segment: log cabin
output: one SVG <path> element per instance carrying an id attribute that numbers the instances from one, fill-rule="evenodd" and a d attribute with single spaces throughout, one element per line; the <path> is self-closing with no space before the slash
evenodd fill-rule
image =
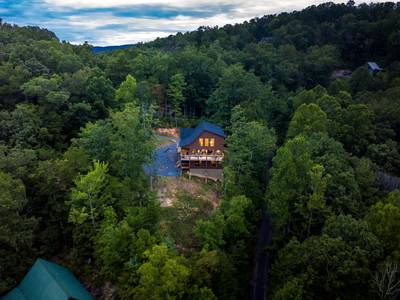
<path id="1" fill-rule="evenodd" d="M 203 121 L 195 128 L 180 128 L 180 135 L 178 147 L 179 158 L 178 163 L 182 170 L 199 169 L 222 169 L 222 162 L 224 155 L 224 144 L 225 134 L 223 130 L 220 126 Z"/>

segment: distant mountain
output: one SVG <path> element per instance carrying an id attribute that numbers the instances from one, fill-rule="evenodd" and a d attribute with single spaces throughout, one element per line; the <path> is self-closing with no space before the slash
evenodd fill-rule
<path id="1" fill-rule="evenodd" d="M 109 46 L 93 46 L 92 50 L 94 54 L 105 52 L 110 52 L 116 50 L 122 49 L 126 49 L 134 46 L 134 44 L 129 44 L 125 45 Z"/>

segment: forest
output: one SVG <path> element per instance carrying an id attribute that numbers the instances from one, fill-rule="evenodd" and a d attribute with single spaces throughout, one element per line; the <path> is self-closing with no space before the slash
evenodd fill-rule
<path id="1" fill-rule="evenodd" d="M 243 23 L 180 33 L 129 48 L 95 54 L 90 44 L 75 45 L 59 40 L 53 32 L 37 27 L 26 27 L 0 22 L 0 295 L 15 287 L 38 257 L 63 262 L 78 276 L 96 299 L 251 299 L 258 227 L 265 210 L 272 222 L 272 244 L 263 250 L 268 254 L 267 298 L 275 300 L 294 299 L 399 299 L 400 288 L 400 3 L 355 4 L 351 0 L 346 4 L 326 3 L 301 10 L 256 18 Z M 151 160 L 156 144 L 155 127 L 194 127 L 200 120 L 208 120 L 222 126 L 227 133 L 222 182 L 217 187 L 221 200 L 217 208 L 206 207 L 195 197 L 182 193 L 173 208 L 163 208 L 142 167 Z M 384 71 L 370 72 L 366 62 L 376 62 Z M 336 70 L 351 70 L 352 76 L 331 76 Z"/>

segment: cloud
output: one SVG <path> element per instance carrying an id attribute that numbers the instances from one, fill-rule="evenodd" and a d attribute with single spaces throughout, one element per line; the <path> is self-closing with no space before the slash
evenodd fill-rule
<path id="1" fill-rule="evenodd" d="M 127 7 L 131 7 L 145 5 L 156 5 L 160 7 L 164 7 L 187 8 L 193 9 L 211 6 L 220 5 L 235 5 L 245 3 L 245 1 L 231 0 L 199 0 L 195 1 L 185 0 L 136 0 L 84 0 L 86 1 L 78 0 L 45 0 L 43 1 L 52 7 L 57 9 L 64 8 L 82 9 L 87 8 L 106 8 Z"/>
<path id="2" fill-rule="evenodd" d="M 177 32 L 184 32 L 194 30 L 203 25 L 214 26 L 226 24 L 232 21 L 228 15 L 224 14 L 220 14 L 209 17 L 203 18 L 179 15 L 173 18 L 142 18 L 131 17 L 119 18 L 110 13 L 91 14 L 91 18 L 85 15 L 73 16 L 67 18 L 66 22 L 73 28 L 81 28 L 82 31 L 89 32 L 95 37 L 93 43 L 97 45 L 112 45 L 124 43 L 135 43 L 153 40 L 158 37 L 164 37 Z M 241 18 L 240 23 L 247 18 Z M 81 42 L 83 41 L 75 40 L 73 42 Z"/>
<path id="3" fill-rule="evenodd" d="M 167 0 L 31 0 L 0 0 L 0 15 L 8 22 L 12 22 L 22 25 L 35 25 L 47 28 L 55 32 L 61 39 L 76 43 L 87 41 L 92 44 L 101 46 L 110 45 L 128 44 L 152 40 L 158 37 L 164 37 L 174 33 L 194 30 L 201 26 L 221 26 L 228 24 L 239 23 L 254 17 L 286 11 L 291 11 L 301 9 L 313 4 L 319 4 L 327 1 L 321 0 Z"/>

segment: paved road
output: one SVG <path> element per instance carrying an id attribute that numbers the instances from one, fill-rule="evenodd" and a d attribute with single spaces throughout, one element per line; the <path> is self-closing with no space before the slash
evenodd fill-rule
<path id="1" fill-rule="evenodd" d="M 271 245 L 272 241 L 272 229 L 271 224 L 270 217 L 264 208 L 260 226 L 258 232 L 256 251 L 255 264 L 253 272 L 252 289 L 252 300 L 264 300 L 266 296 L 267 288 L 267 284 L 269 269 L 269 258 L 267 253 L 266 248 Z"/>
<path id="2" fill-rule="evenodd" d="M 156 149 L 153 158 L 153 162 L 149 165 L 144 166 L 144 171 L 145 169 L 146 174 L 150 175 L 163 176 L 175 176 L 177 177 L 181 175 L 181 169 L 176 166 L 178 156 L 176 146 L 176 142 L 171 143 Z"/>

